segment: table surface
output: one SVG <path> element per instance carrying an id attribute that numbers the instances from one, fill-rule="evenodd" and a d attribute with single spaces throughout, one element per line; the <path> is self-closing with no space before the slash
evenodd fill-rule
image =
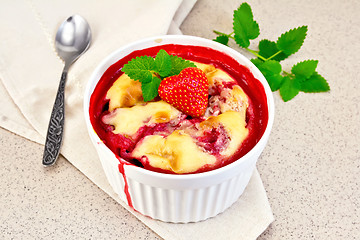
<path id="1" fill-rule="evenodd" d="M 274 92 L 276 110 L 274 127 L 267 146 L 260 158 L 257 165 L 274 214 L 275 220 L 259 238 L 263 240 L 274 239 L 360 239 L 360 189 L 359 185 L 360 167 L 360 94 L 358 69 L 360 60 L 360 4 L 357 0 L 337 1 L 314 1 L 310 0 L 290 1 L 285 0 L 265 1 L 249 1 L 261 31 L 260 40 L 265 38 L 275 41 L 280 34 L 292 28 L 304 25 L 308 25 L 308 35 L 300 51 L 282 62 L 283 68 L 289 71 L 294 63 L 308 59 L 319 59 L 317 70 L 330 83 L 331 91 L 327 93 L 307 94 L 301 93 L 292 100 L 286 103 L 281 100 L 278 92 Z M 44 147 L 0 128 L 0 204 L 1 208 L 0 221 L 0 239 L 71 238 L 108 239 L 162 239 L 95 185 L 65 159 L 61 157 L 51 169 L 42 167 L 41 162 Z M 182 33 L 213 39 L 213 29 L 228 32 L 232 32 L 232 14 L 242 1 L 213 1 L 199 0 L 181 27 Z M 258 40 L 254 40 L 252 47 L 256 48 Z"/>

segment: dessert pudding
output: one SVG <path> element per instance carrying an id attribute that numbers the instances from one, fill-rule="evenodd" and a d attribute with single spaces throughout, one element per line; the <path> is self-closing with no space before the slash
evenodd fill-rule
<path id="1" fill-rule="evenodd" d="M 85 122 L 92 142 L 97 152 L 105 175 L 114 191 L 125 204 L 146 216 L 166 222 L 180 223 L 197 222 L 213 217 L 229 208 L 243 193 L 253 174 L 258 159 L 266 145 L 270 134 L 274 118 L 274 103 L 271 90 L 266 80 L 259 70 L 245 57 L 235 50 L 211 40 L 190 36 L 167 35 L 154 37 L 131 43 L 113 52 L 98 65 L 91 76 L 85 92 L 84 103 Z M 145 59 L 148 63 L 136 65 L 155 72 L 140 74 L 144 69 L 139 70 L 133 65 L 136 59 Z M 186 59 L 185 66 L 178 58 Z M 171 66 L 170 72 L 166 67 Z"/>
<path id="2" fill-rule="evenodd" d="M 103 74 L 90 99 L 90 119 L 94 129 L 100 138 L 119 159 L 125 160 L 130 164 L 156 172 L 176 174 L 185 174 L 205 172 L 230 164 L 244 155 L 259 141 L 265 130 L 268 117 L 266 97 L 263 87 L 247 68 L 241 65 L 224 53 L 206 47 L 169 44 L 136 51 L 115 63 Z M 178 56 L 193 63 L 196 67 L 185 68 L 178 76 L 184 81 L 184 86 L 180 86 L 178 91 L 184 90 L 182 104 L 168 103 L 178 89 L 171 87 L 174 92 L 163 93 L 161 83 L 159 89 L 159 95 L 150 101 L 144 101 L 142 86 L 142 82 L 132 79 L 121 71 L 122 67 L 132 59 L 141 56 L 148 56 L 155 57 L 161 48 L 171 55 Z M 197 83 L 191 82 L 193 76 L 201 80 L 201 86 L 206 86 L 206 90 L 200 101 L 206 101 L 205 107 L 195 114 L 189 114 L 186 109 L 199 107 L 186 94 L 198 88 Z M 165 78 L 161 81 L 170 81 L 174 80 Z"/>

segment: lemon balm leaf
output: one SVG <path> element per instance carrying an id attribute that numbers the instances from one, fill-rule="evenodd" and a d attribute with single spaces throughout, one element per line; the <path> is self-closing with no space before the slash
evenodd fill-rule
<path id="1" fill-rule="evenodd" d="M 258 37 L 260 33 L 259 24 L 255 21 L 254 21 L 252 12 L 251 7 L 246 3 L 242 3 L 238 9 L 234 11 L 233 18 L 233 22 L 234 38 L 236 42 L 236 43 L 242 47 L 247 48 L 250 44 L 250 39 L 254 39 Z"/>
<path id="2" fill-rule="evenodd" d="M 300 78 L 307 79 L 311 77 L 315 71 L 317 66 L 318 62 L 317 60 L 305 60 L 307 61 L 303 61 L 296 64 L 292 67 L 291 72 L 296 76 Z"/>
<path id="3" fill-rule="evenodd" d="M 225 35 L 219 35 L 221 36 L 217 36 L 214 40 L 214 41 L 218 42 L 227 46 L 228 45 L 229 37 Z"/>
<path id="4" fill-rule="evenodd" d="M 268 76 L 266 78 L 272 91 L 275 91 L 279 89 L 283 81 L 283 76 L 282 76 L 279 74 L 276 74 Z"/>
<path id="5" fill-rule="evenodd" d="M 275 91 L 279 89 L 282 83 L 284 78 L 281 74 L 282 68 L 280 63 L 274 60 L 269 60 L 264 62 L 258 59 L 253 59 L 251 60 L 254 64 L 262 73 L 268 82 L 270 87 L 272 91 Z"/>
<path id="6" fill-rule="evenodd" d="M 280 90 L 280 94 L 284 102 L 286 102 L 292 99 L 299 93 L 300 89 L 300 85 L 299 81 L 295 78 L 294 79 L 287 76 L 285 76 L 283 80 L 283 82 L 279 90 Z"/>
<path id="7" fill-rule="evenodd" d="M 297 52 L 301 47 L 306 37 L 307 31 L 307 26 L 303 26 L 301 27 L 295 28 L 288 31 L 282 34 L 278 39 L 276 43 L 278 49 L 284 52 L 288 56 Z"/>
<path id="8" fill-rule="evenodd" d="M 259 67 L 263 62 L 264 64 L 264 61 L 263 61 L 258 58 L 254 58 L 250 60 L 258 69 Z"/>
<path id="9" fill-rule="evenodd" d="M 263 56 L 264 58 L 268 59 L 271 57 L 273 58 L 270 58 L 277 61 L 281 61 L 287 58 L 288 57 L 285 53 L 278 49 L 276 43 L 272 41 L 265 39 L 264 39 L 259 42 L 259 47 L 258 45 L 259 51 L 259 55 Z"/>
<path id="10" fill-rule="evenodd" d="M 330 90 L 329 84 L 321 75 L 316 72 L 318 60 L 308 60 L 295 64 L 292 68 L 290 73 L 282 70 L 282 66 L 279 62 L 287 58 L 298 51 L 302 46 L 307 35 L 308 26 L 303 26 L 291 29 L 280 36 L 276 42 L 265 39 L 261 40 L 258 45 L 258 51 L 253 49 L 249 49 L 250 44 L 250 40 L 257 38 L 260 33 L 259 27 L 256 21 L 254 21 L 251 7 L 246 3 L 242 3 L 239 8 L 234 11 L 233 18 L 233 32 L 229 34 L 214 30 L 213 32 L 218 35 L 215 41 L 228 45 L 228 40 L 233 39 L 241 47 L 257 57 L 251 60 L 263 74 L 270 86 L 272 91 L 280 90 L 280 94 L 284 101 L 288 101 L 296 96 L 299 91 L 308 92 L 325 92 Z"/>
<path id="11" fill-rule="evenodd" d="M 172 68 L 172 62 L 170 56 L 165 50 L 161 49 L 157 54 L 155 58 L 155 68 L 157 73 L 162 77 L 167 76 L 170 72 Z"/>
<path id="12" fill-rule="evenodd" d="M 142 82 L 141 85 L 142 92 L 144 101 L 150 101 L 154 99 L 158 94 L 158 90 L 161 80 L 160 78 L 156 77 L 153 76 L 151 80 L 147 82 Z"/>
<path id="13" fill-rule="evenodd" d="M 170 59 L 172 64 L 172 68 L 167 77 L 170 76 L 178 75 L 182 70 L 188 67 L 196 67 L 196 65 L 194 63 L 177 56 L 171 55 L 170 54 Z"/>
<path id="14" fill-rule="evenodd" d="M 133 80 L 141 82 L 141 86 L 143 97 L 145 102 L 153 100 L 158 94 L 158 90 L 161 80 L 166 77 L 170 76 L 177 75 L 184 69 L 188 67 L 197 67 L 194 63 L 177 56 L 173 55 L 169 55 L 165 50 L 161 49 L 157 54 L 155 58 L 148 56 L 142 56 L 134 58 L 124 65 L 121 71 L 128 75 Z"/>
<path id="15" fill-rule="evenodd" d="M 326 92 L 330 90 L 329 84 L 327 82 L 321 75 L 316 72 L 314 72 L 309 78 L 304 81 L 303 80 L 300 84 L 300 90 L 304 92 L 309 93 Z"/>
<path id="16" fill-rule="evenodd" d="M 150 72 L 155 70 L 155 59 L 149 56 L 141 56 L 131 60 L 126 64 L 125 64 L 121 70 L 122 71 L 130 77 L 131 79 L 140 81 L 141 82 L 151 79 L 152 73 Z"/>

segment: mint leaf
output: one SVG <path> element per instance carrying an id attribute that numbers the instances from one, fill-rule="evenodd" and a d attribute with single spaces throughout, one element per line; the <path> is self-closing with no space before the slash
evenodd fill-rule
<path id="1" fill-rule="evenodd" d="M 257 22 L 253 20 L 253 16 L 251 8 L 247 3 L 243 3 L 238 9 L 234 11 L 233 18 L 233 24 L 234 36 L 236 43 L 242 47 L 247 48 L 250 44 L 250 39 L 254 39 L 258 37 L 260 33 L 259 26 Z"/>
<path id="2" fill-rule="evenodd" d="M 263 62 L 261 60 L 257 59 L 253 59 L 251 60 L 254 64 L 262 73 L 268 82 L 270 87 L 272 91 L 275 91 L 279 89 L 283 81 L 283 77 L 281 74 L 282 68 L 279 62 L 278 62 L 274 60 L 270 60 Z"/>
<path id="3" fill-rule="evenodd" d="M 197 67 L 194 63 L 174 55 L 169 55 L 165 50 L 161 49 L 157 54 L 155 58 L 148 56 L 143 56 L 137 57 L 131 60 L 126 64 L 125 64 L 121 70 L 126 74 L 133 80 L 141 82 L 142 91 L 144 102 L 153 100 L 158 94 L 158 88 L 162 79 L 169 76 L 177 75 L 184 69 L 188 67 Z"/>
<path id="4" fill-rule="evenodd" d="M 279 50 L 283 51 L 285 54 L 290 55 L 298 51 L 301 47 L 303 43 L 307 33 L 307 26 L 303 26 L 296 28 L 292 29 L 287 32 L 283 33 L 278 39 L 276 43 Z"/>
<path id="5" fill-rule="evenodd" d="M 161 81 L 162 80 L 158 78 L 153 76 L 150 82 L 142 82 L 141 85 L 142 92 L 144 101 L 150 101 L 154 99 L 158 94 L 158 89 Z"/>
<path id="6" fill-rule="evenodd" d="M 303 61 L 296 64 L 292 67 L 291 71 L 296 77 L 306 79 L 311 78 L 309 77 L 313 75 L 317 66 L 318 62 L 317 60 L 305 60 L 307 61 Z"/>
<path id="7" fill-rule="evenodd" d="M 293 79 L 287 76 L 285 78 L 284 76 L 283 82 L 280 88 L 280 94 L 283 100 L 284 101 L 286 102 L 290 100 L 296 96 L 299 93 L 300 85 L 299 81 L 297 79 Z"/>
<path id="8" fill-rule="evenodd" d="M 149 56 L 140 56 L 142 57 L 137 57 L 133 59 L 126 64 L 125 64 L 121 70 L 122 71 L 126 74 L 132 79 L 135 80 L 139 80 L 140 82 L 147 81 L 152 78 L 152 73 L 150 72 L 155 70 L 155 59 Z"/>
<path id="9" fill-rule="evenodd" d="M 260 55 L 267 59 L 271 57 L 271 59 L 278 61 L 280 61 L 286 59 L 288 56 L 280 50 L 277 47 L 276 43 L 272 41 L 266 39 L 259 41 L 259 47 L 258 45 L 259 51 L 259 55 Z M 277 54 L 276 56 L 273 55 Z M 273 57 L 271 56 L 275 56 Z"/>
<path id="10" fill-rule="evenodd" d="M 259 66 L 263 63 L 265 62 L 258 58 L 254 58 L 250 60 L 258 69 L 259 67 Z"/>
<path id="11" fill-rule="evenodd" d="M 228 45 L 229 37 L 225 35 L 219 35 L 221 36 L 217 36 L 216 39 L 213 40 L 215 41 L 225 45 Z"/>
<path id="12" fill-rule="evenodd" d="M 171 61 L 172 65 L 172 68 L 168 76 L 172 76 L 177 75 L 184 69 L 190 67 L 196 67 L 196 65 L 194 63 L 177 56 L 171 55 L 170 56 Z"/>
<path id="13" fill-rule="evenodd" d="M 273 92 L 280 89 L 280 93 L 284 101 L 288 101 L 297 95 L 299 91 L 308 92 L 324 92 L 330 90 L 329 84 L 321 75 L 316 72 L 318 60 L 309 60 L 297 63 L 292 68 L 290 73 L 282 70 L 279 62 L 285 59 L 299 50 L 303 44 L 307 34 L 308 26 L 303 26 L 292 29 L 284 33 L 278 38 L 276 42 L 264 39 L 259 42 L 258 51 L 253 49 L 249 49 L 250 40 L 258 37 L 260 33 L 259 27 L 257 23 L 253 18 L 251 7 L 246 3 L 242 3 L 239 8 L 234 11 L 233 18 L 233 32 L 229 34 L 214 30 L 213 32 L 218 35 L 215 41 L 228 45 L 229 39 L 234 39 L 238 45 L 258 58 L 250 60 L 255 64 L 262 73 L 268 82 Z"/>
<path id="14" fill-rule="evenodd" d="M 300 90 L 304 92 L 311 93 L 321 92 L 325 92 L 330 90 L 330 88 L 327 82 L 321 75 L 316 72 L 314 72 L 308 79 L 300 83 Z"/>
<path id="15" fill-rule="evenodd" d="M 172 68 L 172 62 L 170 56 L 165 50 L 161 49 L 157 54 L 155 58 L 155 64 L 156 72 L 162 77 L 167 76 L 170 72 Z"/>

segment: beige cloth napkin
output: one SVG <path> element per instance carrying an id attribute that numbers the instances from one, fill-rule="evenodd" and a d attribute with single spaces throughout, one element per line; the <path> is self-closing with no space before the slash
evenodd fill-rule
<path id="1" fill-rule="evenodd" d="M 183 224 L 174 224 L 153 220 L 143 216 L 131 210 L 112 190 L 105 177 L 95 151 L 91 144 L 85 125 L 82 108 L 82 103 L 84 88 L 92 72 L 102 59 L 115 50 L 125 44 L 146 37 L 167 34 L 181 34 L 179 27 L 190 11 L 196 0 L 152 0 L 113 1 L 59 0 L 54 1 L 38 0 L 22 0 L 15 1 L 9 0 L 2 3 L 0 10 L 0 70 L 0 126 L 31 140 L 43 144 L 52 107 L 62 69 L 63 63 L 56 54 L 53 42 L 56 30 L 63 20 L 74 13 L 79 14 L 87 19 L 92 29 L 93 39 L 91 47 L 78 61 L 73 64 L 68 75 L 66 90 L 66 118 L 64 136 L 64 141 L 61 152 L 63 156 L 97 185 L 163 238 L 168 239 L 254 239 L 262 233 L 273 220 L 272 212 L 259 174 L 255 171 L 246 190 L 239 200 L 228 210 L 214 218 L 199 223 Z"/>

